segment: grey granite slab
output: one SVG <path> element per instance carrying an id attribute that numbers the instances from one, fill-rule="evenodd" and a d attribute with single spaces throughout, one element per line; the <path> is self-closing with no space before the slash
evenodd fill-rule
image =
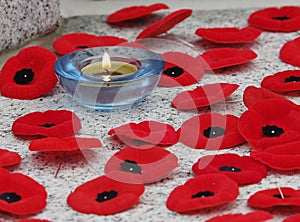
<path id="1" fill-rule="evenodd" d="M 264 76 L 287 69 L 295 69 L 295 67 L 281 62 L 278 57 L 279 50 L 286 41 L 294 39 L 299 33 L 276 33 L 264 32 L 254 43 L 231 45 L 232 47 L 253 49 L 259 56 L 253 61 L 243 65 L 221 69 L 213 73 L 206 73 L 203 79 L 195 85 L 186 87 L 166 88 L 157 87 L 147 98 L 132 109 L 105 112 L 90 110 L 79 105 L 69 97 L 59 84 L 49 95 L 30 101 L 22 101 L 0 97 L 0 125 L 1 147 L 19 152 L 23 158 L 21 165 L 15 171 L 23 172 L 34 178 L 45 186 L 49 194 L 47 208 L 40 213 L 31 217 L 48 219 L 52 221 L 128 221 L 132 222 L 139 221 L 153 222 L 164 221 L 203 221 L 214 216 L 227 213 L 245 213 L 255 210 L 248 206 L 246 201 L 249 196 L 258 190 L 272 188 L 279 186 L 289 186 L 299 190 L 299 171 L 282 172 L 270 170 L 267 177 L 258 184 L 241 187 L 238 199 L 232 203 L 209 209 L 200 211 L 191 215 L 183 215 L 168 210 L 165 205 L 166 200 L 172 189 L 193 177 L 191 166 L 200 156 L 219 153 L 237 153 L 241 155 L 249 155 L 250 146 L 245 144 L 229 149 L 218 151 L 207 151 L 191 149 L 180 143 L 167 149 L 179 157 L 179 167 L 168 177 L 158 182 L 146 186 L 146 191 L 142 196 L 139 204 L 127 211 L 115 215 L 107 216 L 87 215 L 78 213 L 67 206 L 66 199 L 69 193 L 79 185 L 98 176 L 103 175 L 104 165 L 111 155 L 123 147 L 112 142 L 107 134 L 109 129 L 132 121 L 155 120 L 169 123 L 177 129 L 187 119 L 198 114 L 193 112 L 181 112 L 171 107 L 170 103 L 177 93 L 206 83 L 223 82 L 236 83 L 240 85 L 239 89 L 222 103 L 210 107 L 212 111 L 240 116 L 246 109 L 242 101 L 243 90 L 250 85 L 259 86 Z M 62 168 L 57 178 L 53 177 L 62 157 L 57 154 L 41 153 L 31 153 L 28 149 L 29 141 L 14 137 L 10 131 L 13 121 L 20 116 L 33 111 L 43 111 L 48 109 L 66 109 L 74 111 L 81 119 L 83 127 L 79 134 L 100 138 L 103 144 L 102 148 L 83 153 L 82 157 L 69 157 L 64 160 Z M 247 18 L 255 9 L 246 10 L 194 11 L 192 16 L 172 29 L 166 35 L 150 40 L 150 46 L 159 52 L 167 51 L 171 49 L 186 52 L 194 56 L 206 50 L 217 46 L 194 35 L 194 31 L 199 27 L 212 27 L 233 26 L 242 27 L 247 26 Z M 130 22 L 117 26 L 112 26 L 105 23 L 106 16 L 82 16 L 64 19 L 59 30 L 39 41 L 31 42 L 30 45 L 36 44 L 51 48 L 51 41 L 63 33 L 78 32 L 86 32 L 101 35 L 115 35 L 132 41 L 143 28 L 162 17 L 165 13 L 158 13 L 157 15 L 147 17 L 139 22 Z M 274 221 L 279 221 L 297 211 L 293 208 L 285 208 L 281 210 L 276 209 L 272 211 L 275 217 Z M 1 64 L 16 51 L 5 51 L 1 56 Z M 8 221 L 18 218 L 10 215 L 0 214 L 1 218 Z M 295 103 L 300 103 L 300 97 L 290 97 Z M 207 109 L 203 109 L 200 113 L 210 111 Z"/>

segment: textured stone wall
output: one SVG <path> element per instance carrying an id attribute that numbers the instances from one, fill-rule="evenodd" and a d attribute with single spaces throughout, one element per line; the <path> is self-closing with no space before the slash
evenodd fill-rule
<path id="1" fill-rule="evenodd" d="M 59 22 L 60 14 L 59 0 L 0 0 L 0 25 L 1 29 L 0 40 L 0 51 L 17 45 L 23 42 L 37 37 L 51 31 L 57 27 Z"/>

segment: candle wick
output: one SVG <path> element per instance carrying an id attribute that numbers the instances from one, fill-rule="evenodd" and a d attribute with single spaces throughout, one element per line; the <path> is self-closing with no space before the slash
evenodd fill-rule
<path id="1" fill-rule="evenodd" d="M 110 75 L 110 71 L 107 69 L 103 69 L 106 71 L 107 75 Z"/>

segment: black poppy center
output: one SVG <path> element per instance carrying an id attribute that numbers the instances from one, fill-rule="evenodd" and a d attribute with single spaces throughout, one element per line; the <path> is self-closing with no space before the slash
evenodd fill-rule
<path id="1" fill-rule="evenodd" d="M 56 125 L 57 124 L 51 123 L 48 123 L 44 124 L 40 124 L 37 126 L 41 127 L 50 128 Z"/>
<path id="2" fill-rule="evenodd" d="M 296 82 L 300 82 L 300 77 L 293 76 L 289 76 L 291 77 L 285 78 L 284 83 Z"/>
<path id="3" fill-rule="evenodd" d="M 282 21 L 288 20 L 291 18 L 287 16 L 277 16 L 279 17 L 274 17 L 271 19 Z"/>
<path id="4" fill-rule="evenodd" d="M 138 174 L 142 174 L 142 169 L 137 163 L 137 162 L 129 160 L 126 160 L 120 164 L 122 170 L 124 171 L 133 173 Z"/>
<path id="5" fill-rule="evenodd" d="M 208 128 L 203 131 L 203 135 L 208 138 L 215 138 L 221 136 L 223 136 L 225 132 L 225 129 L 220 127 L 210 127 Z"/>
<path id="6" fill-rule="evenodd" d="M 6 202 L 10 204 L 11 203 L 16 202 L 21 200 L 21 196 L 20 196 L 17 194 L 13 192 L 5 192 L 1 194 L 0 195 L 0 200 L 6 201 Z"/>
<path id="7" fill-rule="evenodd" d="M 274 194 L 273 197 L 282 199 L 285 198 L 290 198 L 291 196 L 280 194 Z"/>
<path id="8" fill-rule="evenodd" d="M 117 191 L 113 190 L 109 191 L 105 191 L 101 193 L 98 194 L 97 197 L 96 201 L 101 203 L 102 202 L 113 199 L 113 198 L 117 197 L 118 193 Z"/>
<path id="9" fill-rule="evenodd" d="M 89 47 L 84 45 L 80 45 L 75 47 L 78 49 L 82 49 L 89 48 Z"/>
<path id="10" fill-rule="evenodd" d="M 232 166 L 223 166 L 219 167 L 220 172 L 221 171 L 232 172 L 239 172 L 243 171 L 239 168 Z"/>
<path id="11" fill-rule="evenodd" d="M 33 73 L 32 69 L 28 69 L 24 68 L 24 69 L 17 71 L 14 77 L 14 82 L 15 80 L 16 84 L 25 85 L 29 83 L 33 80 L 34 76 L 34 71 Z"/>
<path id="12" fill-rule="evenodd" d="M 163 71 L 163 75 L 164 74 L 171 77 L 177 77 L 181 76 L 184 72 L 184 70 L 182 68 L 175 66 L 173 67 L 167 68 L 167 69 Z"/>
<path id="13" fill-rule="evenodd" d="M 197 193 L 193 195 L 192 194 L 192 198 L 202 198 L 212 196 L 214 196 L 214 193 L 209 191 L 202 191 Z"/>
<path id="14" fill-rule="evenodd" d="M 267 125 L 263 127 L 262 126 L 263 135 L 264 135 L 268 137 L 278 137 L 285 132 L 284 131 L 283 129 L 278 127 L 275 125 L 269 126 L 271 125 Z"/>

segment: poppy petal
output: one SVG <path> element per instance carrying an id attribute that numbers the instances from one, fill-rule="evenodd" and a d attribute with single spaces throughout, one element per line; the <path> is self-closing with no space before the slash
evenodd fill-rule
<path id="1" fill-rule="evenodd" d="M 153 12 L 163 9 L 169 9 L 169 7 L 165 4 L 161 3 L 157 3 L 149 6 L 142 6 L 144 5 L 138 6 L 132 6 L 120 9 L 121 10 L 116 11 L 108 16 L 106 22 L 109 23 L 116 23 L 131 20 L 137 19 L 150 14 Z"/>
<path id="2" fill-rule="evenodd" d="M 121 212 L 127 209 L 132 207 L 138 203 L 139 197 L 143 194 L 144 190 L 144 184 L 135 184 L 123 183 L 109 178 L 105 176 L 102 176 L 85 183 L 76 188 L 67 198 L 67 202 L 70 207 L 79 212 L 87 214 L 109 215 Z"/>
<path id="3" fill-rule="evenodd" d="M 245 214 L 238 213 L 236 214 L 228 214 L 217 216 L 205 221 L 206 222 L 246 222 L 250 221 L 257 222 L 262 222 L 273 218 L 273 217 L 270 213 L 263 211 L 255 211 Z"/>
<path id="4" fill-rule="evenodd" d="M 181 86 L 186 86 L 194 84 L 198 82 L 202 78 L 204 74 L 204 70 L 202 68 L 202 63 L 200 60 L 181 52 L 167 52 L 162 55 L 166 63 L 160 80 L 158 84 L 160 86 L 172 87 Z"/>
<path id="5" fill-rule="evenodd" d="M 22 49 L 16 56 L 10 57 L 6 62 L 3 67 L 0 73 L 0 89 L 1 95 L 10 98 L 25 100 L 30 99 L 34 99 L 42 95 L 48 94 L 55 86 L 58 80 L 55 74 L 54 69 L 54 64 L 56 60 L 54 53 L 47 49 L 43 48 L 39 46 L 33 46 Z"/>
<path id="6" fill-rule="evenodd" d="M 141 183 L 149 183 L 160 180 L 170 174 L 178 165 L 178 158 L 173 154 L 167 150 L 160 147 L 154 147 L 146 149 L 139 149 L 131 147 L 126 147 L 114 154 L 108 161 L 105 166 L 105 174 L 109 177 L 118 181 L 138 184 Z"/>
<path id="7" fill-rule="evenodd" d="M 193 90 L 190 90 L 179 93 L 173 100 L 170 106 L 180 109 L 184 110 L 185 109 L 194 109 L 208 106 L 216 103 L 223 100 L 232 94 L 232 93 L 240 86 L 236 84 L 222 83 L 215 83 L 211 84 L 208 84 L 201 86 L 198 87 Z"/>
<path id="8" fill-rule="evenodd" d="M 283 222 L 296 222 L 300 221 L 300 213 L 295 213 L 297 214 L 294 214 L 284 219 Z"/>
<path id="9" fill-rule="evenodd" d="M 46 202 L 47 194 L 45 188 L 41 185 L 31 178 L 27 176 L 20 173 L 12 173 L 0 171 L 0 179 L 1 183 L 0 190 L 0 211 L 5 212 L 12 214 L 19 215 L 27 215 L 34 214 L 39 212 L 45 208 L 47 203 Z"/>
<path id="10" fill-rule="evenodd" d="M 290 32 L 300 30 L 300 7 L 294 6 L 283 6 L 285 7 L 277 8 L 273 7 L 269 8 L 266 8 L 253 12 L 248 19 L 248 21 L 249 25 L 265 30 L 269 31 L 280 32 Z"/>
<path id="11" fill-rule="evenodd" d="M 171 192 L 167 200 L 166 205 L 169 210 L 176 211 L 180 213 L 185 213 L 205 208 L 214 207 L 226 203 L 234 201 L 237 197 L 239 193 L 239 189 L 237 184 L 228 177 L 224 175 L 220 174 L 204 174 L 188 180 L 185 184 L 177 187 Z"/>
<path id="12" fill-rule="evenodd" d="M 210 49 L 206 51 L 202 54 L 198 56 L 199 59 L 203 59 L 206 63 L 205 65 L 204 63 L 204 69 L 209 70 L 213 69 L 217 69 L 243 64 L 248 62 L 256 58 L 257 54 L 253 51 L 249 49 L 242 49 L 230 48 L 226 47 L 228 48 L 218 48 Z"/>
<path id="13" fill-rule="evenodd" d="M 1 149 L 0 147 L 0 167 L 7 167 L 19 164 L 21 162 L 21 158 L 19 154 L 15 152 L 9 151 L 5 149 Z"/>
<path id="14" fill-rule="evenodd" d="M 190 16 L 191 16 L 192 12 L 192 10 L 190 9 L 181 9 L 174 12 L 173 12 L 165 17 L 160 21 L 154 23 L 143 30 L 136 38 L 136 39 L 149 38 L 162 34 L 166 32 L 172 28 L 176 25 L 184 20 Z"/>
<path id="15" fill-rule="evenodd" d="M 33 140 L 32 140 L 29 146 L 29 150 L 32 151 L 75 151 L 84 149 L 95 148 L 100 148 L 102 145 L 100 141 L 98 139 L 94 138 L 71 137 L 58 138 L 52 137 L 49 137 L 45 138 Z"/>
<path id="16" fill-rule="evenodd" d="M 202 157 L 193 165 L 192 169 L 196 176 L 211 173 L 219 173 L 223 174 L 227 176 L 236 182 L 240 185 L 244 185 L 257 183 L 267 176 L 267 170 L 265 166 L 251 157 L 247 156 L 240 156 L 236 154 L 221 154 L 219 155 L 210 155 Z"/>
<path id="17" fill-rule="evenodd" d="M 300 206 L 300 191 L 289 187 L 282 187 L 278 188 L 275 188 L 264 190 L 259 191 L 250 196 L 248 200 L 248 204 L 252 207 L 259 208 L 266 208 L 278 206 Z"/>
<path id="18" fill-rule="evenodd" d="M 35 112 L 29 113 L 23 116 L 22 116 L 15 120 L 12 126 L 12 130 L 15 135 L 31 136 L 35 135 L 39 135 L 53 137 L 60 137 L 69 136 L 73 135 L 81 129 L 81 125 L 80 120 L 76 114 L 70 111 L 66 110 L 48 110 L 44 112 Z"/>
<path id="19" fill-rule="evenodd" d="M 260 36 L 261 32 L 261 31 L 255 28 L 249 27 L 241 28 L 241 29 L 234 27 L 228 27 L 224 28 L 198 28 L 195 32 L 195 34 L 203 38 L 216 43 L 223 44 L 241 43 L 245 43 L 254 41 Z"/>
<path id="20" fill-rule="evenodd" d="M 290 64 L 294 66 L 300 67 L 300 56 L 299 52 L 300 48 L 300 37 L 297 37 L 296 39 L 289 41 L 284 44 L 280 50 L 280 52 L 279 56 L 282 61 L 286 63 Z"/>

